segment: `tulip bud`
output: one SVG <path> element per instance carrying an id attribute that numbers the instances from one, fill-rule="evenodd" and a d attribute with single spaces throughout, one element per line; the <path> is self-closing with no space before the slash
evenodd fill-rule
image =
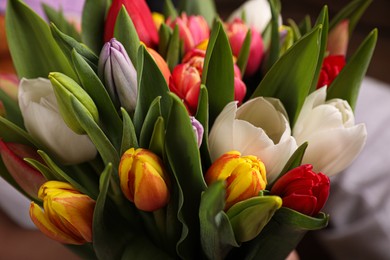
<path id="1" fill-rule="evenodd" d="M 171 73 L 169 69 L 168 65 L 161 55 L 153 49 L 151 48 L 146 48 L 148 52 L 152 57 L 155 62 L 163 75 L 167 84 L 169 84 L 169 80 L 171 76 Z"/>
<path id="2" fill-rule="evenodd" d="M 109 10 L 106 17 L 104 37 L 105 42 L 109 41 L 113 37 L 114 33 L 114 29 L 116 21 L 118 14 L 122 7 L 123 4 L 132 21 L 133 22 L 140 40 L 145 43 L 149 47 L 155 47 L 158 43 L 158 33 L 155 25 L 153 20 L 151 12 L 145 0 L 113 0 Z"/>
<path id="3" fill-rule="evenodd" d="M 77 190 L 67 183 L 56 181 L 50 181 L 42 185 L 38 193 L 38 197 L 43 200 L 43 211 L 38 205 L 31 201 L 30 210 L 30 216 L 35 225 L 40 229 L 40 231 L 52 239 L 62 243 L 79 245 L 93 241 L 92 240 L 92 224 L 95 201 L 86 195 L 81 193 Z"/>
<path id="4" fill-rule="evenodd" d="M 15 181 L 21 188 L 25 192 L 32 197 L 36 198 L 37 193 L 39 188 L 46 180 L 42 174 L 22 159 L 26 158 L 30 158 L 38 161 L 44 163 L 41 158 L 37 153 L 35 149 L 26 145 L 14 143 L 5 142 L 0 139 L 0 152 L 2 160 L 6 168 L 12 177 Z"/>
<path id="5" fill-rule="evenodd" d="M 113 37 L 110 41 L 105 43 L 100 54 L 98 68 L 98 73 L 100 77 L 104 82 L 110 96 L 114 103 L 118 103 L 129 112 L 135 111 L 138 90 L 137 89 L 137 72 L 128 55 L 123 45 Z"/>
<path id="6" fill-rule="evenodd" d="M 254 74 L 259 68 L 263 55 L 264 50 L 264 46 L 262 38 L 259 32 L 257 32 L 252 26 L 251 31 L 251 39 L 249 55 L 246 69 L 245 74 L 249 76 Z M 243 21 L 237 18 L 232 22 L 227 25 L 227 33 L 231 47 L 233 55 L 238 57 L 247 34 L 249 28 L 243 23 Z"/>
<path id="7" fill-rule="evenodd" d="M 283 206 L 297 211 L 310 216 L 314 216 L 318 214 L 326 202 L 329 195 L 330 185 L 329 177 L 321 173 L 316 173 L 312 171 L 312 165 L 306 164 L 293 169 L 288 172 L 275 182 L 270 193 L 282 197 L 283 202 Z"/>
<path id="8" fill-rule="evenodd" d="M 144 211 L 155 211 L 163 207 L 168 203 L 170 195 L 168 187 L 169 183 L 168 176 L 160 158 L 149 150 L 140 148 L 138 149 L 131 148 L 125 152 L 122 156 L 119 167 L 119 176 L 121 189 L 127 199 L 134 203 L 137 208 Z"/>
<path id="9" fill-rule="evenodd" d="M 49 78 L 52 84 L 54 91 L 58 104 L 60 113 L 64 120 L 67 125 L 75 132 L 79 134 L 84 134 L 85 132 L 81 125 L 75 119 L 73 114 L 72 103 L 70 98 L 73 96 L 84 106 L 85 112 L 93 118 L 95 122 L 99 122 L 99 116 L 97 108 L 93 100 L 83 88 L 76 82 L 72 79 L 64 74 L 56 72 L 52 72 L 49 74 Z"/>
<path id="10" fill-rule="evenodd" d="M 182 99 L 187 109 L 191 115 L 195 114 L 197 110 L 199 93 L 200 92 L 201 76 L 196 68 L 192 66 L 188 63 L 184 63 L 176 66 L 172 72 L 172 76 L 170 80 L 169 85 L 170 90 L 174 93 L 181 99 Z"/>
<path id="11" fill-rule="evenodd" d="M 343 20 L 333 28 L 329 33 L 327 43 L 327 50 L 329 53 L 329 55 L 341 55 L 346 56 L 348 47 L 349 37 L 349 21 L 347 20 Z"/>
<path id="12" fill-rule="evenodd" d="M 208 38 L 210 34 L 210 30 L 206 20 L 201 16 L 188 16 L 184 13 L 179 17 L 174 20 L 168 18 L 167 25 L 173 28 L 177 25 L 179 29 L 179 33 L 180 39 L 184 40 L 184 51 L 187 52 L 189 51 L 204 40 Z"/>
<path id="13" fill-rule="evenodd" d="M 319 78 L 317 85 L 317 89 L 324 86 L 330 86 L 330 85 L 340 72 L 342 70 L 346 63 L 345 56 L 341 55 L 331 55 L 329 56 L 328 56 L 324 59 L 320 73 Z"/>
<path id="14" fill-rule="evenodd" d="M 206 183 L 209 185 L 218 180 L 226 180 L 226 199 L 225 210 L 228 210 L 232 206 L 238 202 L 257 196 L 261 190 L 265 189 L 267 183 L 265 165 L 255 156 L 241 156 L 241 153 L 237 151 L 232 151 L 224 154 L 213 163 L 206 173 L 205 178 Z"/>
<path id="15" fill-rule="evenodd" d="M 240 70 L 236 64 L 234 64 L 234 100 L 238 101 L 238 105 L 241 105 L 243 100 L 244 100 L 246 93 L 246 86 L 242 79 Z"/>
<path id="16" fill-rule="evenodd" d="M 201 146 L 204 130 L 204 129 L 202 125 L 195 117 L 191 116 L 190 118 L 192 126 L 193 126 L 194 133 L 196 137 L 198 145 L 199 148 Z"/>

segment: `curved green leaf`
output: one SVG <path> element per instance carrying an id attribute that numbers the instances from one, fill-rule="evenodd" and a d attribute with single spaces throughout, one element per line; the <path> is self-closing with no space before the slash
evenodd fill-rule
<path id="1" fill-rule="evenodd" d="M 237 65 L 239 68 L 242 75 L 246 74 L 245 73 L 246 68 L 249 56 L 250 51 L 251 37 L 251 30 L 248 30 L 244 41 L 241 47 L 241 49 L 239 53 L 237 61 Z"/>
<path id="2" fill-rule="evenodd" d="M 140 134 L 139 142 L 141 147 L 149 147 L 150 142 L 156 121 L 161 115 L 161 109 L 160 107 L 161 97 L 156 97 L 152 102 L 148 111 L 145 117 L 143 125 Z"/>
<path id="3" fill-rule="evenodd" d="M 19 107 L 17 102 L 8 95 L 1 89 L 0 90 L 0 100 L 2 103 L 5 109 L 6 113 L 6 118 L 21 128 L 24 128 L 24 121 Z"/>
<path id="4" fill-rule="evenodd" d="M 268 52 L 268 56 L 266 57 L 265 66 L 265 71 L 268 71 L 279 58 L 280 50 L 280 46 L 279 25 L 279 18 L 280 8 L 277 7 L 281 4 L 276 0 L 270 0 L 269 3 L 272 16 L 270 23 L 270 46 Z"/>
<path id="5" fill-rule="evenodd" d="M 164 153 L 165 135 L 165 125 L 164 118 L 160 116 L 161 117 L 158 117 L 155 123 L 152 135 L 150 139 L 149 149 L 161 157 L 163 157 Z"/>
<path id="6" fill-rule="evenodd" d="M 164 3 L 163 10 L 163 14 L 165 18 L 171 17 L 169 18 L 173 20 L 178 16 L 178 13 L 174 5 L 171 0 L 165 0 Z"/>
<path id="7" fill-rule="evenodd" d="M 24 160 L 40 172 L 42 173 L 42 174 L 48 181 L 53 180 L 58 180 L 56 177 L 56 175 L 50 168 L 38 161 L 34 159 L 28 158 L 24 158 Z"/>
<path id="8" fill-rule="evenodd" d="M 5 141 L 10 142 L 14 142 L 28 145 L 38 147 L 40 147 L 40 144 L 39 144 L 24 130 L 12 122 L 3 117 L 0 117 L 0 137 Z"/>
<path id="9" fill-rule="evenodd" d="M 208 95 L 207 88 L 203 85 L 201 85 L 201 86 L 198 103 L 196 118 L 202 125 L 204 129 L 204 133 L 201 146 L 200 149 L 202 161 L 202 166 L 204 171 L 206 171 L 211 165 L 211 159 L 209 151 L 208 132 L 209 134 L 209 118 L 208 103 L 209 105 L 208 99 Z"/>
<path id="10" fill-rule="evenodd" d="M 179 62 L 179 60 L 181 53 L 181 47 L 180 49 L 181 44 L 179 34 L 179 29 L 176 25 L 170 37 L 168 47 L 167 45 L 166 61 L 171 72 L 174 68 Z"/>
<path id="11" fill-rule="evenodd" d="M 120 154 L 122 155 L 126 151 L 132 147 L 137 148 L 139 147 L 133 123 L 129 115 L 125 109 L 121 108 L 122 115 L 123 121 L 123 129 L 122 133 L 123 133 L 122 137 L 121 150 Z"/>

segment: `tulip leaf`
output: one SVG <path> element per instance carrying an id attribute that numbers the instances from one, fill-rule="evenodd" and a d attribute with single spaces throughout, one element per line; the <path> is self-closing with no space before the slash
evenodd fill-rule
<path id="1" fill-rule="evenodd" d="M 96 53 L 100 53 L 102 47 L 104 43 L 103 42 L 104 28 L 106 12 L 108 10 L 111 0 L 86 0 L 84 4 L 82 15 L 82 41 L 90 48 Z"/>
<path id="2" fill-rule="evenodd" d="M 24 124 L 23 117 L 17 102 L 14 100 L 1 89 L 0 90 L 0 100 L 4 107 L 6 112 L 6 118 L 21 128 L 24 128 Z"/>
<path id="3" fill-rule="evenodd" d="M 236 239 L 239 243 L 249 241 L 256 237 L 270 220 L 275 213 L 282 205 L 282 199 L 277 196 L 256 196 L 243 201 L 241 201 L 235 204 L 227 211 L 227 215 L 233 228 Z"/>
<path id="4" fill-rule="evenodd" d="M 139 147 L 136 134 L 135 133 L 135 129 L 132 121 L 129 115 L 125 109 L 121 108 L 122 115 L 123 121 L 123 129 L 122 134 L 123 132 L 121 147 L 120 155 L 121 155 L 131 148 L 137 148 Z"/>
<path id="5" fill-rule="evenodd" d="M 241 49 L 239 53 L 237 61 L 237 65 L 239 68 L 242 75 L 246 74 L 245 73 L 246 68 L 249 56 L 250 51 L 251 37 L 251 30 L 248 30 L 244 41 L 241 47 Z"/>
<path id="6" fill-rule="evenodd" d="M 375 47 L 377 39 L 377 29 L 374 29 L 365 39 L 358 49 L 328 88 L 327 99 L 338 98 L 346 100 L 350 105 L 352 109 L 355 109 L 357 99 L 360 88 L 361 82 L 362 82 L 372 57 Z"/>
<path id="7" fill-rule="evenodd" d="M 309 15 L 306 15 L 303 20 L 298 24 L 301 35 L 307 34 L 312 29 L 311 18 Z"/>
<path id="8" fill-rule="evenodd" d="M 174 67 L 179 63 L 179 58 L 181 53 L 180 42 L 179 33 L 179 29 L 177 25 L 176 25 L 170 38 L 167 50 L 166 56 L 166 60 L 170 71 L 173 71 Z"/>
<path id="9" fill-rule="evenodd" d="M 266 57 L 265 64 L 265 70 L 268 71 L 279 58 L 280 52 L 280 46 L 279 25 L 279 13 L 278 4 L 276 0 L 271 0 L 269 1 L 271 13 L 272 15 L 270 23 L 270 46 L 268 52 L 268 56 Z"/>
<path id="10" fill-rule="evenodd" d="M 291 125 L 294 125 L 305 99 L 309 92 L 315 71 L 316 71 L 320 50 L 320 46 L 319 42 L 321 34 L 321 25 L 314 28 L 310 33 L 304 36 L 299 40 L 282 56 L 279 59 L 266 74 L 253 94 L 251 98 L 261 96 L 278 98 L 283 104 L 288 114 Z"/>
<path id="11" fill-rule="evenodd" d="M 43 11 L 44 9 L 45 14 L 50 22 L 55 24 L 61 31 L 73 38 L 77 41 L 80 42 L 81 40 L 81 36 L 77 30 L 76 29 L 74 24 L 68 21 L 64 15 L 62 8 L 61 7 L 58 11 L 54 9 L 48 5 L 44 3 L 42 3 Z"/>
<path id="12" fill-rule="evenodd" d="M 340 11 L 337 14 L 331 21 L 329 26 L 329 30 L 333 29 L 335 26 L 343 20 L 348 20 L 349 22 L 349 35 L 351 36 L 354 29 L 360 18 L 363 14 L 369 5 L 371 4 L 372 0 L 355 0 L 353 1 L 352 1 L 347 5 Z"/>
<path id="13" fill-rule="evenodd" d="M 161 72 L 154 60 L 151 56 L 147 51 L 144 46 L 141 45 L 139 49 L 138 65 L 137 67 L 138 85 L 139 93 L 138 91 L 137 103 L 133 120 L 137 135 L 139 136 L 144 119 L 149 109 L 150 105 L 156 97 L 161 96 L 161 107 L 162 115 L 166 118 L 169 112 L 170 104 L 170 99 L 168 96 L 169 89 L 166 82 L 164 77 Z"/>
<path id="14" fill-rule="evenodd" d="M 91 66 L 95 72 L 97 71 L 98 61 L 98 56 L 94 53 L 85 45 L 79 42 L 73 38 L 60 31 L 56 26 L 55 24 L 51 24 L 50 28 L 52 33 L 53 37 L 56 41 L 71 64 L 72 64 L 72 51 L 75 50 L 84 58 L 86 62 L 88 62 L 89 66 Z"/>
<path id="15" fill-rule="evenodd" d="M 47 77 L 49 72 L 56 71 L 62 72 L 68 75 L 72 78 L 75 78 L 75 75 L 70 64 L 51 35 L 49 27 L 44 20 L 31 10 L 26 4 L 19 0 L 9 0 L 6 12 L 6 26 L 7 38 L 12 59 L 19 78 L 25 77 L 28 78 Z"/>
<path id="16" fill-rule="evenodd" d="M 206 85 L 209 95 L 209 122 L 211 126 L 215 119 L 225 106 L 225 105 L 234 100 L 234 71 L 232 53 L 229 42 L 221 21 L 217 21 L 214 25 L 209 41 L 206 53 L 202 75 L 202 84 Z"/>
<path id="17" fill-rule="evenodd" d="M 200 232 L 199 225 L 199 219 L 197 215 L 193 214 L 194 210 L 199 208 L 200 202 L 200 196 L 201 192 L 206 189 L 206 185 L 203 176 L 199 151 L 197 146 L 197 142 L 187 110 L 181 100 L 175 94 L 169 94 L 172 100 L 172 104 L 166 127 L 166 134 L 165 149 L 168 161 L 173 174 L 177 182 L 178 188 L 183 193 L 183 197 L 178 209 L 178 213 L 179 220 L 183 225 L 182 235 L 177 245 L 178 255 L 183 258 L 198 258 L 200 251 L 197 244 L 192 241 L 199 241 L 199 236 Z"/>
<path id="18" fill-rule="evenodd" d="M 140 41 L 135 27 L 133 23 L 124 6 L 123 5 L 118 14 L 115 25 L 114 31 L 114 35 L 117 40 L 122 43 L 125 48 L 128 55 L 134 67 L 138 67 L 137 66 L 138 59 L 137 61 L 138 50 L 140 45 Z"/>
<path id="19" fill-rule="evenodd" d="M 209 128 L 208 121 L 209 123 L 208 100 L 208 95 L 207 88 L 203 85 L 201 85 L 201 87 L 199 95 L 198 106 L 196 115 L 196 119 L 200 122 L 203 127 L 204 131 L 202 142 L 200 149 L 202 161 L 202 166 L 204 171 L 206 171 L 211 165 L 211 159 L 209 151 L 209 145 L 208 138 Z"/>
<path id="20" fill-rule="evenodd" d="M 102 130 L 85 110 L 80 102 L 78 102 L 76 98 L 72 96 L 71 101 L 73 112 L 78 122 L 83 128 L 86 132 L 91 140 L 93 142 L 102 158 L 105 165 L 112 163 L 116 168 L 119 164 L 119 157 L 118 153 L 113 145 L 107 137 Z"/>
<path id="21" fill-rule="evenodd" d="M 12 122 L 3 117 L 0 117 L 0 138 L 7 142 L 12 142 L 24 144 L 37 147 L 40 147 L 40 145 L 23 129 L 18 126 Z"/>
<path id="22" fill-rule="evenodd" d="M 169 18 L 172 20 L 176 19 L 176 18 L 178 15 L 178 13 L 174 5 L 171 0 L 165 0 L 164 3 L 163 10 L 163 14 L 166 19 Z"/>
<path id="23" fill-rule="evenodd" d="M 159 32 L 159 38 L 158 53 L 166 60 L 169 43 L 172 33 L 172 29 L 166 24 L 164 23 L 160 25 Z"/>
<path id="24" fill-rule="evenodd" d="M 90 95 L 99 111 L 100 123 L 102 124 L 103 128 L 113 144 L 119 151 L 122 134 L 122 122 L 107 91 L 102 83 L 96 74 L 79 53 L 75 49 L 72 52 L 72 58 L 74 66 L 80 82 L 85 91 Z"/>
<path id="25" fill-rule="evenodd" d="M 320 42 L 320 49 L 317 66 L 314 75 L 311 86 L 310 93 L 316 90 L 317 85 L 319 78 L 322 66 L 323 61 L 326 51 L 328 32 L 329 23 L 328 10 L 327 6 L 324 6 L 318 18 L 317 17 L 316 25 L 322 25 L 321 37 Z"/>
<path id="26" fill-rule="evenodd" d="M 161 99 L 160 95 L 153 100 L 147 113 L 145 117 L 144 122 L 141 129 L 139 141 L 140 145 L 140 147 L 149 147 L 150 142 L 156 121 L 161 114 L 160 104 L 161 100 Z"/>
<path id="27" fill-rule="evenodd" d="M 233 247 L 238 247 L 239 245 L 236 241 L 234 232 L 231 225 L 228 217 L 223 210 L 225 206 L 225 185 L 223 181 L 218 181 L 209 186 L 207 190 L 202 193 L 201 198 L 199 213 L 201 236 L 201 242 L 203 250 L 208 259 L 223 259 Z"/>
<path id="28" fill-rule="evenodd" d="M 216 9 L 215 5 L 214 0 L 194 0 L 190 1 L 184 0 L 180 0 L 179 3 L 179 7 L 180 11 L 185 12 L 189 15 L 199 15 L 203 17 L 204 17 L 208 24 L 209 25 L 213 24 L 214 19 L 216 16 Z"/>
<path id="29" fill-rule="evenodd" d="M 234 256 L 242 259 L 286 259 L 289 254 L 294 250 L 307 231 L 321 229 L 327 226 L 329 217 L 321 212 L 317 217 L 310 217 L 284 207 L 282 207 L 277 211 L 269 222 L 264 228 L 260 235 L 251 241 L 243 244 L 241 248 L 235 252 L 239 254 Z"/>
<path id="30" fill-rule="evenodd" d="M 44 176 L 47 181 L 54 180 L 58 180 L 55 173 L 48 167 L 40 162 L 34 159 L 28 158 L 24 158 L 24 160 L 40 172 Z"/>
<path id="31" fill-rule="evenodd" d="M 164 118 L 160 116 L 161 117 L 158 117 L 155 123 L 152 135 L 150 139 L 149 150 L 150 150 L 156 154 L 161 157 L 163 157 L 164 153 L 165 135 L 165 125 Z"/>

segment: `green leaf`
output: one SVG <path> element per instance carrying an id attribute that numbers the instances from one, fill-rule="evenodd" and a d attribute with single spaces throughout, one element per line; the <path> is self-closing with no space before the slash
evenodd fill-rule
<path id="1" fill-rule="evenodd" d="M 249 56 L 250 51 L 251 37 L 251 30 L 248 30 L 244 41 L 241 47 L 241 49 L 239 53 L 237 61 L 237 65 L 239 68 L 242 75 L 246 74 L 245 73 L 246 68 Z"/>
<path id="2" fill-rule="evenodd" d="M 200 251 L 197 244 L 192 241 L 199 241 L 199 236 L 200 232 L 199 225 L 199 217 L 194 213 L 194 209 L 198 209 L 200 204 L 200 193 L 206 189 L 206 185 L 203 178 L 199 151 L 197 145 L 197 143 L 187 111 L 181 100 L 173 94 L 171 94 L 172 103 L 171 110 L 167 123 L 165 149 L 168 161 L 174 175 L 177 181 L 178 189 L 182 191 L 183 195 L 182 202 L 178 209 L 179 220 L 184 225 L 183 229 L 182 236 L 177 245 L 178 254 L 184 258 L 198 258 Z"/>
<path id="3" fill-rule="evenodd" d="M 178 15 L 177 11 L 174 5 L 171 0 L 165 0 L 164 3 L 163 10 L 163 14 L 165 18 L 165 19 L 169 18 L 173 20 L 176 19 L 176 18 Z"/>
<path id="4" fill-rule="evenodd" d="M 105 132 L 118 151 L 119 150 L 121 141 L 122 133 L 122 122 L 107 91 L 102 83 L 99 78 L 93 70 L 76 50 L 72 50 L 72 58 L 74 66 L 82 86 L 86 92 L 90 95 L 99 111 L 100 122 Z"/>
<path id="5" fill-rule="evenodd" d="M 215 17 L 217 16 L 216 11 L 214 0 L 194 0 L 190 1 L 183 0 L 179 1 L 179 7 L 181 7 L 181 11 L 183 11 L 190 15 L 199 15 L 203 16 L 209 25 L 210 26 L 213 22 Z"/>
<path id="6" fill-rule="evenodd" d="M 139 147 L 135 130 L 133 123 L 129 115 L 125 109 L 121 108 L 122 115 L 123 121 L 123 129 L 122 133 L 123 133 L 121 146 L 121 150 L 120 155 L 124 154 L 127 150 L 133 147 L 133 148 L 137 148 Z"/>
<path id="7" fill-rule="evenodd" d="M 170 40 L 172 33 L 172 29 L 167 25 L 163 23 L 164 24 L 161 24 L 158 34 L 159 32 L 159 38 L 158 53 L 166 60 L 168 48 Z"/>
<path id="8" fill-rule="evenodd" d="M 80 43 L 81 39 L 81 35 L 76 29 L 74 24 L 68 21 L 64 15 L 63 11 L 61 7 L 58 11 L 54 9 L 48 5 L 44 3 L 42 3 L 43 11 L 44 9 L 45 14 L 50 22 L 55 24 L 61 31 L 73 38 Z"/>
<path id="9" fill-rule="evenodd" d="M 53 172 L 50 168 L 38 161 L 30 158 L 24 158 L 24 162 L 25 161 L 36 169 L 40 172 L 41 172 L 45 179 L 49 181 L 52 180 L 58 180 L 55 173 L 53 173 Z"/>
<path id="10" fill-rule="evenodd" d="M 181 52 L 180 44 L 179 29 L 177 25 L 176 25 L 170 38 L 169 43 L 167 50 L 166 57 L 166 61 L 171 72 L 174 68 L 179 62 L 179 59 Z"/>
<path id="11" fill-rule="evenodd" d="M 363 14 L 369 5 L 371 4 L 372 0 L 355 0 L 353 1 L 352 1 L 341 10 L 337 13 L 337 14 L 331 21 L 329 27 L 329 31 L 334 28 L 337 24 L 343 20 L 348 20 L 349 22 L 349 35 L 351 36 L 354 29 L 360 18 Z"/>
<path id="12" fill-rule="evenodd" d="M 236 241 L 234 232 L 231 225 L 228 217 L 223 210 L 225 205 L 225 186 L 224 182 L 220 181 L 212 184 L 206 191 L 202 193 L 199 211 L 200 226 L 201 234 L 201 242 L 203 250 L 208 259 L 223 259 L 233 247 L 238 247 L 239 245 Z"/>
<path id="13" fill-rule="evenodd" d="M 57 43 L 61 48 L 63 52 L 68 59 L 71 64 L 72 62 L 72 55 L 71 55 L 73 50 L 77 51 L 88 63 L 93 69 L 95 71 L 97 71 L 98 61 L 98 56 L 93 52 L 85 45 L 79 42 L 70 36 L 69 36 L 62 32 L 57 28 L 55 24 L 51 24 L 50 28 L 53 36 Z"/>
<path id="14" fill-rule="evenodd" d="M 288 23 L 293 33 L 294 37 L 294 41 L 295 41 L 302 37 L 302 35 L 300 31 L 299 27 L 295 22 L 293 19 L 287 19 L 287 23 Z"/>
<path id="15" fill-rule="evenodd" d="M 276 0 L 271 0 L 269 1 L 272 17 L 270 23 L 270 46 L 268 51 L 268 55 L 265 62 L 265 70 L 268 71 L 279 58 L 280 48 L 279 24 L 279 10 L 277 6 L 278 4 Z"/>
<path id="16" fill-rule="evenodd" d="M 299 26 L 299 31 L 300 29 L 301 35 L 302 35 L 306 34 L 312 30 L 312 28 L 311 19 L 309 15 L 306 15 L 302 21 L 300 22 L 298 26 Z"/>
<path id="17" fill-rule="evenodd" d="M 82 41 L 90 48 L 96 53 L 100 53 L 101 50 L 104 43 L 103 41 L 104 37 L 104 28 L 106 12 L 108 9 L 111 2 L 110 0 L 86 0 L 84 4 L 82 16 Z"/>
<path id="18" fill-rule="evenodd" d="M 133 23 L 124 6 L 123 5 L 120 11 L 119 11 L 115 25 L 114 31 L 114 35 L 117 40 L 122 43 L 125 48 L 130 59 L 134 66 L 137 67 L 138 50 L 140 45 L 140 41 L 135 27 Z"/>
<path id="19" fill-rule="evenodd" d="M 140 134 L 139 142 L 141 147 L 149 147 L 150 142 L 156 121 L 161 115 L 161 111 L 160 106 L 161 98 L 162 97 L 158 96 L 152 102 L 144 120 L 144 121 Z"/>
<path id="20" fill-rule="evenodd" d="M 35 13 L 25 4 L 19 0 L 9 0 L 6 12 L 6 26 L 7 38 L 10 51 L 13 60 L 13 64 L 20 79 L 24 77 L 28 78 L 47 77 L 50 72 L 55 71 L 62 72 L 75 79 L 76 77 L 67 59 L 51 35 L 49 27 L 44 20 Z"/>
<path id="21" fill-rule="evenodd" d="M 221 21 L 218 21 L 214 24 L 206 52 L 202 76 L 202 84 L 206 85 L 209 95 L 209 122 L 211 126 L 215 119 L 225 106 L 225 105 L 234 100 L 234 72 L 232 54 L 229 42 Z"/>
<path id="22" fill-rule="evenodd" d="M 165 80 L 160 70 L 154 60 L 151 56 L 147 51 L 144 46 L 141 45 L 139 49 L 139 60 L 137 69 L 138 83 L 139 87 L 138 88 L 137 106 L 136 107 L 133 121 L 136 130 L 137 136 L 139 136 L 144 120 L 151 104 L 156 97 L 161 96 L 161 108 L 162 114 L 165 118 L 168 115 L 170 106 L 170 98 L 166 95 L 168 95 L 169 89 Z"/>
<path id="23" fill-rule="evenodd" d="M 160 116 L 156 121 L 154 127 L 152 135 L 150 139 L 149 150 L 150 150 L 156 154 L 161 157 L 163 157 L 164 153 L 165 137 L 165 125 L 164 118 Z"/>
<path id="24" fill-rule="evenodd" d="M 364 77 L 367 70 L 373 54 L 376 45 L 377 39 L 377 29 L 374 29 L 365 39 L 358 49 L 328 88 L 327 99 L 338 98 L 346 100 L 350 105 L 352 109 L 355 109 L 357 99 L 360 88 L 361 83 Z"/>
<path id="25" fill-rule="evenodd" d="M 21 128 L 24 128 L 24 121 L 19 107 L 17 102 L 14 100 L 1 89 L 0 90 L 0 99 L 5 109 L 6 113 L 6 118 Z"/>
<path id="26" fill-rule="evenodd" d="M 37 147 L 40 147 L 39 143 L 38 143 L 23 129 L 18 126 L 12 122 L 3 117 L 0 117 L 0 138 L 7 142 L 12 142 L 24 144 Z"/>
<path id="27" fill-rule="evenodd" d="M 315 71 L 316 71 L 320 50 L 320 46 L 319 42 L 321 34 L 321 26 L 316 26 L 311 33 L 304 36 L 291 47 L 272 67 L 266 74 L 253 94 L 252 98 L 260 96 L 273 97 L 280 99 L 287 111 L 291 125 L 293 126 L 297 118 L 304 101 L 309 92 Z"/>

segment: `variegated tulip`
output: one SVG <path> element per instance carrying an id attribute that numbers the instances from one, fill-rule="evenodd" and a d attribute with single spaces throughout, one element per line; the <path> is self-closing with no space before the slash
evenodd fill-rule
<path id="1" fill-rule="evenodd" d="M 137 149 L 131 148 L 122 155 L 119 167 L 119 173 L 120 185 L 123 193 L 127 199 L 134 203 L 137 208 L 144 211 L 155 211 L 163 207 L 168 203 L 170 195 L 169 192 L 169 181 L 168 176 L 161 159 L 157 155 L 146 149 L 141 148 Z"/>
<path id="2" fill-rule="evenodd" d="M 249 156 L 241 156 L 241 153 L 237 151 L 231 151 L 224 154 L 216 160 L 213 163 L 206 173 L 205 178 L 206 183 L 210 185 L 214 182 L 220 180 L 226 181 L 226 199 L 225 210 L 227 210 L 236 203 L 258 195 L 260 191 L 265 189 L 267 182 L 265 166 L 261 160 L 255 156 L 247 155 Z"/>
<path id="3" fill-rule="evenodd" d="M 180 38 L 184 41 L 184 51 L 187 52 L 189 51 L 204 40 L 209 38 L 210 30 L 206 20 L 201 16 L 188 16 L 183 12 L 182 15 L 173 20 L 169 18 L 167 20 L 167 24 L 172 28 L 178 26 Z"/>
<path id="4" fill-rule="evenodd" d="M 43 163 L 43 161 L 35 149 L 29 146 L 21 144 L 6 142 L 0 139 L 0 152 L 1 158 L 6 168 L 12 177 L 15 181 L 21 188 L 25 192 L 32 197 L 36 198 L 38 191 L 39 187 L 46 181 L 45 177 L 37 170 L 27 163 L 23 158 L 30 158 L 38 161 Z"/>
<path id="5" fill-rule="evenodd" d="M 238 57 L 247 34 L 248 30 L 251 30 L 251 38 L 249 54 L 248 60 L 245 72 L 245 75 L 249 76 L 252 75 L 259 69 L 262 58 L 263 57 L 264 47 L 263 41 L 260 33 L 253 27 L 249 28 L 241 19 L 237 18 L 231 22 L 226 24 L 227 32 L 232 52 L 235 57 Z"/>
<path id="6" fill-rule="evenodd" d="M 293 129 L 293 135 L 299 145 L 308 141 L 308 145 L 302 163 L 313 165 L 314 171 L 318 172 L 322 172 L 328 176 L 332 176 L 340 172 L 350 165 L 360 152 L 364 146 L 367 136 L 366 128 L 364 124 L 355 124 L 355 120 L 353 112 L 347 101 L 339 99 L 326 100 L 326 88 L 319 88 L 307 97 L 301 110 Z"/>
<path id="7" fill-rule="evenodd" d="M 283 206 L 297 211 L 310 216 L 314 216 L 318 214 L 325 204 L 329 196 L 330 184 L 329 177 L 321 173 L 315 173 L 312 169 L 312 165 L 306 164 L 307 165 L 302 165 L 293 169 L 288 172 L 275 182 L 270 192 L 271 194 L 280 196 L 283 200 Z"/>
<path id="8" fill-rule="evenodd" d="M 67 244 L 81 245 L 92 241 L 92 222 L 95 205 L 95 201 L 88 196 L 81 193 L 69 184 L 67 183 L 56 181 L 49 181 L 42 185 L 39 190 L 38 197 L 43 200 L 43 210 L 35 203 L 31 201 L 30 210 L 30 216 L 35 225 L 39 228 L 40 231 L 50 238 L 59 242 Z"/>
<path id="9" fill-rule="evenodd" d="M 277 176 L 285 165 L 288 160 L 297 147 L 296 141 L 291 135 L 291 131 L 285 110 L 282 104 L 278 99 L 259 97 L 249 100 L 237 109 L 237 102 L 232 102 L 226 105 L 214 122 L 209 137 L 209 146 L 211 158 L 214 161 L 223 154 L 229 151 L 234 150 L 238 151 L 243 155 L 254 155 L 261 159 L 267 170 L 267 178 L 268 182 L 272 182 Z"/>
<path id="10" fill-rule="evenodd" d="M 56 98 L 50 81 L 42 78 L 36 79 L 22 79 L 20 83 L 18 97 L 20 110 L 23 116 L 25 126 L 30 135 L 45 146 L 64 164 L 75 164 L 87 161 L 92 159 L 97 155 L 97 150 L 87 135 L 78 135 L 67 126 L 60 114 Z"/>
<path id="11" fill-rule="evenodd" d="M 119 104 L 129 112 L 133 112 L 135 109 L 137 98 L 138 89 L 137 82 L 137 72 L 128 55 L 123 45 L 113 37 L 110 41 L 105 43 L 100 54 L 98 68 L 98 74 L 105 84 L 106 87 L 111 98 L 115 104 Z"/>
<path id="12" fill-rule="evenodd" d="M 149 47 L 155 47 L 158 43 L 159 39 L 157 30 L 153 20 L 151 12 L 145 0 L 113 0 L 109 10 L 106 17 L 105 25 L 104 38 L 105 42 L 109 41 L 114 35 L 114 29 L 117 17 L 120 9 L 124 6 L 132 21 L 133 22 L 139 37 L 141 41 L 145 43 Z"/>

